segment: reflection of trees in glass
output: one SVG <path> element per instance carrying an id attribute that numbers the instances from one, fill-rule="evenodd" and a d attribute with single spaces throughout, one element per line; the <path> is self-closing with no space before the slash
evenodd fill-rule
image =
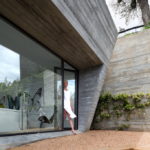
<path id="1" fill-rule="evenodd" d="M 25 78 L 20 81 L 21 80 L 15 80 L 12 82 L 8 81 L 6 77 L 3 82 L 0 82 L 0 108 L 6 108 L 15 109 L 19 109 L 19 106 L 18 106 L 20 102 L 19 103 L 20 99 L 26 107 L 27 108 L 28 103 L 32 104 L 28 101 L 31 101 L 32 96 L 33 96 L 35 91 L 39 88 L 35 86 L 31 86 L 35 84 L 36 86 L 36 80 L 37 82 L 43 79 L 43 73 L 38 73 L 40 74 L 33 74 Z M 21 99 L 19 98 L 22 97 Z M 27 101 L 29 102 L 24 102 Z"/>
<path id="2" fill-rule="evenodd" d="M 10 92 L 15 90 L 18 89 L 18 84 L 19 86 L 20 82 L 19 80 L 15 80 L 12 82 L 8 81 L 6 77 L 4 81 L 5 82 L 0 82 L 0 95 L 1 93 L 10 94 Z"/>
<path id="3" fill-rule="evenodd" d="M 8 81 L 6 77 L 5 80 L 5 81 L 0 83 L 0 95 L 1 103 L 5 104 L 5 108 L 15 109 L 19 110 L 17 109 L 20 109 L 20 102 L 21 100 L 24 104 L 24 102 L 29 95 L 27 92 L 26 93 L 23 87 L 22 81 L 18 80 L 14 80 L 13 82 Z"/>
<path id="4" fill-rule="evenodd" d="M 18 102 L 19 100 L 15 97 L 18 96 L 18 89 L 20 82 L 19 80 L 15 80 L 12 82 L 8 81 L 6 77 L 3 83 L 2 81 L 0 84 L 0 104 L 1 108 L 7 108 L 11 107 L 9 108 L 13 109 L 14 102 L 15 104 L 17 100 L 16 109 L 19 109 L 19 102 Z"/>

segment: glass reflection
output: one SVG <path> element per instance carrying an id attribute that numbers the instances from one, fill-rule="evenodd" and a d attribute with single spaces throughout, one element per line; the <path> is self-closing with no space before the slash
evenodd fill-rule
<path id="1" fill-rule="evenodd" d="M 52 59 L 54 63 L 50 63 L 49 65 L 43 60 L 41 65 L 39 59 L 34 56 L 34 60 L 29 54 L 29 57 L 24 56 L 9 49 L 2 45 L 0 45 L 0 105 L 0 133 L 15 132 L 20 132 L 24 131 L 24 132 L 44 130 L 61 130 L 61 121 L 60 119 L 62 114 L 61 109 L 62 108 L 61 104 L 61 100 L 56 96 L 58 91 L 56 87 L 59 82 L 59 88 L 62 88 L 61 83 L 62 78 L 61 77 L 61 73 L 55 73 L 54 70 L 55 67 L 61 65 L 61 61 L 56 57 L 54 55 Z M 51 60 L 51 57 L 48 58 Z M 61 93 L 58 94 L 61 96 Z"/>

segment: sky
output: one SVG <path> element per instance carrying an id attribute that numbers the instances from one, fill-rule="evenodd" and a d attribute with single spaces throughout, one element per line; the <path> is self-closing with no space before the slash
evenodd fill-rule
<path id="1" fill-rule="evenodd" d="M 116 14 L 115 7 L 117 5 L 115 5 L 117 2 L 117 0 L 106 0 L 106 4 L 107 2 L 108 7 L 113 19 L 118 31 L 119 31 L 119 28 L 122 28 L 127 29 L 135 26 L 142 25 L 143 23 L 142 19 L 141 18 L 141 14 L 140 10 L 138 11 L 137 16 L 136 15 L 133 19 L 132 17 L 128 23 L 127 25 L 126 22 L 124 18 L 120 18 L 122 17 L 118 14 Z M 132 1 L 130 0 L 125 0 L 128 1 Z M 150 4 L 150 0 L 149 0 L 149 4 Z"/>
<path id="2" fill-rule="evenodd" d="M 6 77 L 8 81 L 12 82 L 17 79 L 20 79 L 20 61 L 19 54 L 18 54 L 7 48 L 2 45 L 0 45 L 0 82 L 3 82 L 5 79 Z"/>

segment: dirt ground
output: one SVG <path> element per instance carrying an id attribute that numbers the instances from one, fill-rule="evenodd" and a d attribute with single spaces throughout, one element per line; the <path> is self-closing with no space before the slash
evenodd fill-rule
<path id="1" fill-rule="evenodd" d="M 76 135 L 72 135 L 63 137 L 48 139 L 29 144 L 14 148 L 10 149 L 13 150 L 150 150 L 150 132 L 143 132 L 123 131 L 113 131 L 97 130 L 93 130 L 95 131 L 90 131 Z"/>

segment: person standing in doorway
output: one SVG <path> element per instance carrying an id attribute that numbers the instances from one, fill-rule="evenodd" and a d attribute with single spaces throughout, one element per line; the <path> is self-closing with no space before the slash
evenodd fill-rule
<path id="1" fill-rule="evenodd" d="M 73 119 L 77 117 L 72 110 L 71 103 L 70 91 L 68 89 L 68 82 L 66 79 L 64 82 L 64 116 L 65 118 L 68 117 L 70 126 L 71 126 L 72 132 L 75 134 L 77 134 L 74 129 L 74 126 Z"/>

